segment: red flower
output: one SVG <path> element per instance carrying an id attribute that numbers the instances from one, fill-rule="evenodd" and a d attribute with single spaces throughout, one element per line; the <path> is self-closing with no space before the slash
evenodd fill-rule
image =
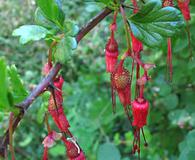
<path id="1" fill-rule="evenodd" d="M 131 31 L 132 45 L 133 52 L 136 54 L 139 53 L 143 50 L 143 46 L 142 42 L 137 39 L 133 34 Z"/>
<path id="2" fill-rule="evenodd" d="M 63 108 L 61 105 L 58 109 L 49 110 L 49 112 L 51 115 L 55 123 L 59 129 L 63 132 L 67 132 L 69 127 L 70 127 L 69 123 L 64 113 Z"/>
<path id="3" fill-rule="evenodd" d="M 114 31 L 116 28 L 117 27 L 112 27 L 111 30 L 111 34 L 110 38 L 107 43 L 106 45 L 105 52 L 106 67 L 106 71 L 112 73 L 114 70 L 117 63 L 118 55 L 119 54 L 118 51 L 118 46 L 117 42 L 114 37 Z M 111 26 L 115 25 L 117 24 L 114 24 Z"/>
<path id="4" fill-rule="evenodd" d="M 50 96 L 48 110 L 57 126 L 62 132 L 67 132 L 69 127 L 70 127 L 69 123 L 64 113 L 62 103 L 63 103 L 62 88 L 64 80 L 63 80 L 62 76 L 59 76 L 54 82 L 54 88 L 55 86 L 54 92 L 54 96 L 52 95 Z"/>
<path id="5" fill-rule="evenodd" d="M 145 124 L 146 126 L 147 117 L 148 113 L 149 105 L 148 101 L 147 101 L 143 99 L 139 98 L 135 100 L 134 100 L 132 104 L 132 111 L 133 117 L 133 121 L 132 125 L 138 127 L 138 128 L 142 128 Z"/>
<path id="6" fill-rule="evenodd" d="M 183 15 L 185 20 L 187 21 L 191 19 L 189 6 L 190 0 L 178 0 L 178 6 L 180 9 Z"/>
<path id="7" fill-rule="evenodd" d="M 133 101 L 132 106 L 133 121 L 132 125 L 136 127 L 134 132 L 133 149 L 133 151 L 132 149 L 133 154 L 137 151 L 140 157 L 140 131 L 141 131 L 144 138 L 145 144 L 146 147 L 147 145 L 147 144 L 144 133 L 143 128 L 146 124 L 147 122 L 147 118 L 149 106 L 148 100 L 147 102 L 145 99 L 141 98 L 137 98 L 137 99 Z"/>
<path id="8" fill-rule="evenodd" d="M 75 138 L 71 138 L 67 139 L 63 138 L 62 140 L 64 141 L 66 148 L 66 153 L 69 159 L 70 160 L 84 160 L 86 159 L 84 154 L 81 149 L 78 145 L 74 139 Z"/>

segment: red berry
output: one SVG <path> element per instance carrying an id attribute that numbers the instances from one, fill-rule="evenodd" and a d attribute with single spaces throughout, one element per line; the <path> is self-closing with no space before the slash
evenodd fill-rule
<path id="1" fill-rule="evenodd" d="M 124 69 L 121 69 L 123 70 L 115 73 L 113 73 L 112 78 L 112 80 L 114 88 L 119 89 L 125 89 L 126 87 L 130 82 L 130 74 L 128 70 Z"/>

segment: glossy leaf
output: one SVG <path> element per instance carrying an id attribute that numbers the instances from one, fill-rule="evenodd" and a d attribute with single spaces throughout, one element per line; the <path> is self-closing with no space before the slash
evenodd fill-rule
<path id="1" fill-rule="evenodd" d="M 70 37 L 64 37 L 58 44 L 56 49 L 56 53 L 54 55 L 56 61 L 62 63 L 60 64 L 64 64 L 68 61 L 69 61 L 72 55 L 72 50 L 76 48 L 77 47 L 77 43 L 75 39 L 76 38 Z"/>
<path id="2" fill-rule="evenodd" d="M 36 0 L 36 1 L 38 5 L 41 9 L 47 18 L 55 23 L 60 26 L 62 26 L 62 25 L 64 21 L 65 16 L 59 5 L 60 5 L 59 2 L 60 1 L 50 0 Z"/>
<path id="3" fill-rule="evenodd" d="M 74 36 L 78 33 L 79 29 L 79 27 L 73 22 L 69 20 L 70 21 L 65 21 L 64 25 L 64 29 L 65 35 Z"/>
<path id="4" fill-rule="evenodd" d="M 23 84 L 19 75 L 18 75 L 16 67 L 13 65 L 9 68 L 8 73 L 10 78 L 10 82 L 12 91 L 13 99 L 15 104 L 21 102 L 22 102 L 27 95 L 28 92 L 26 90 Z"/>
<path id="5" fill-rule="evenodd" d="M 166 7 L 162 8 L 162 5 L 160 0 L 149 0 L 151 1 L 147 1 L 145 5 L 143 5 L 143 6 L 138 13 L 133 15 L 134 16 L 129 17 L 129 21 L 131 29 L 135 36 L 136 37 L 144 43 L 149 46 L 152 47 L 160 46 L 162 42 L 164 37 L 170 37 L 180 30 L 180 28 L 184 23 L 183 19 L 181 15 L 180 11 L 175 8 L 171 7 Z"/>
<path id="6" fill-rule="evenodd" d="M 7 75 L 7 69 L 6 62 L 4 58 L 0 58 L 0 87 L 1 85 L 0 92 L 0 110 L 2 110 L 4 108 L 9 107 L 8 92 L 8 85 L 7 80 L 8 82 Z"/>
<path id="7" fill-rule="evenodd" d="M 98 160 L 119 160 L 121 159 L 121 155 L 118 149 L 114 144 L 110 143 L 106 143 L 101 145 L 100 146 L 98 150 L 97 159 Z"/>
<path id="8" fill-rule="evenodd" d="M 164 99 L 163 97 L 163 102 L 162 102 L 166 108 L 170 110 L 171 109 L 172 109 L 176 108 L 179 102 L 178 96 L 175 94 L 171 94 L 167 95 Z"/>
<path id="9" fill-rule="evenodd" d="M 47 19 L 42 10 L 38 7 L 35 12 L 35 21 L 37 24 L 42 26 L 46 28 L 53 29 L 57 27 L 53 22 Z"/>
<path id="10" fill-rule="evenodd" d="M 21 44 L 25 44 L 31 41 L 37 41 L 41 39 L 46 37 L 46 35 L 50 33 L 47 29 L 41 26 L 35 25 L 24 25 L 14 30 L 12 34 L 14 36 L 20 36 L 20 40 L 19 40 Z"/>

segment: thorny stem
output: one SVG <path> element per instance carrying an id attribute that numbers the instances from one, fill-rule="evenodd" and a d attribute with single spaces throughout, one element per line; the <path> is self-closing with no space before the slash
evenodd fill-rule
<path id="1" fill-rule="evenodd" d="M 50 72 L 37 86 L 24 101 L 19 104 L 15 105 L 20 108 L 20 110 L 19 114 L 15 117 L 14 117 L 12 125 L 12 135 L 22 119 L 25 113 L 25 112 L 33 102 L 49 85 L 53 80 L 58 73 L 61 68 L 61 64 L 57 63 L 51 70 Z M 77 42 L 78 44 L 83 37 L 90 31 L 102 20 L 112 12 L 112 10 L 106 8 L 102 11 L 91 20 L 82 28 L 80 30 L 76 37 Z M 5 156 L 7 155 L 5 153 L 7 149 L 7 145 L 9 144 L 9 130 L 8 128 L 4 135 L 0 140 L 0 156 L 6 157 Z"/>

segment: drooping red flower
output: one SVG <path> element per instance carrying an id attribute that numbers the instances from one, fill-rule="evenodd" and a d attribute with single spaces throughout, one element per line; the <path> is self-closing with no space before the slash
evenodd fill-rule
<path id="1" fill-rule="evenodd" d="M 105 52 L 106 67 L 106 71 L 112 73 L 114 70 L 117 63 L 118 55 L 119 54 L 118 51 L 118 46 L 117 42 L 114 37 L 114 31 L 111 31 L 111 35 L 106 45 Z"/>
<path id="2" fill-rule="evenodd" d="M 132 125 L 135 127 L 134 136 L 133 144 L 133 148 L 132 153 L 138 152 L 139 157 L 140 155 L 140 133 L 141 131 L 144 138 L 145 144 L 143 145 L 147 146 L 147 144 L 144 133 L 143 128 L 147 123 L 147 119 L 149 107 L 149 105 L 148 101 L 143 98 L 139 98 L 141 97 L 138 98 L 132 102 L 132 107 L 133 121 Z"/>
<path id="3" fill-rule="evenodd" d="M 131 31 L 132 45 L 133 52 L 136 54 L 139 53 L 143 50 L 143 46 L 142 42 L 137 39 L 133 34 Z"/>
<path id="4" fill-rule="evenodd" d="M 59 129 L 63 132 L 67 132 L 69 127 L 70 127 L 69 123 L 64 113 L 63 106 L 62 107 L 63 99 L 62 92 L 62 88 L 64 80 L 63 80 L 62 76 L 59 76 L 54 82 L 54 93 L 50 95 L 48 110 L 52 117 L 55 123 Z"/>
<path id="5" fill-rule="evenodd" d="M 79 146 L 74 139 L 70 138 L 71 139 L 67 139 L 63 138 L 62 140 L 64 141 L 66 148 L 66 153 L 69 159 L 70 160 L 84 160 L 86 159 L 84 154 L 80 147 Z"/>
<path id="6" fill-rule="evenodd" d="M 130 74 L 128 70 L 124 68 L 123 64 L 124 62 L 124 60 L 122 60 L 118 65 L 113 73 L 112 72 L 111 79 L 112 89 L 118 93 L 118 98 L 119 96 L 120 101 L 122 104 L 127 115 L 129 120 L 130 120 L 129 112 L 128 107 L 131 103 L 131 89 L 130 78 Z"/>
<path id="7" fill-rule="evenodd" d="M 69 127 L 70 127 L 69 123 L 64 113 L 63 108 L 61 105 L 59 108 L 51 110 L 49 110 L 49 112 L 51 115 L 55 123 L 59 129 L 63 132 L 67 132 Z"/>
<path id="8" fill-rule="evenodd" d="M 188 21 L 191 19 L 189 6 L 190 0 L 178 0 L 178 6 L 180 9 L 183 15 L 185 20 Z"/>
<path id="9" fill-rule="evenodd" d="M 148 112 L 149 106 L 148 100 L 147 102 L 145 99 L 141 99 L 139 98 L 135 100 L 134 100 L 132 104 L 132 111 L 133 117 L 133 121 L 132 125 L 136 127 L 141 128 L 145 125 L 146 125 Z"/>

